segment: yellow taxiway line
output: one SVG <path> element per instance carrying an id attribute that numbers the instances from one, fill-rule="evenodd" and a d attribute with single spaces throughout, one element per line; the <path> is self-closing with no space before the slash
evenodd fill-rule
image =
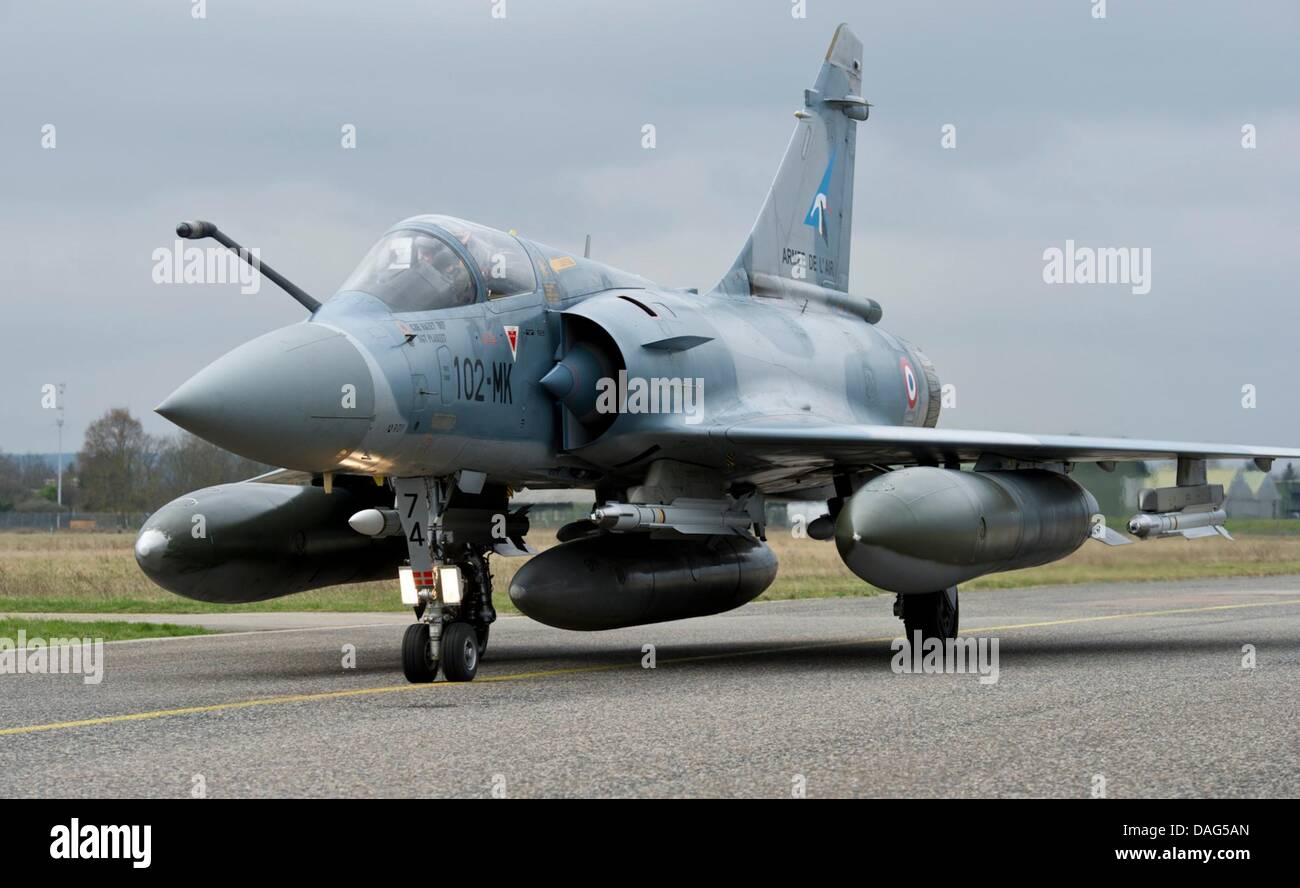
<path id="1" fill-rule="evenodd" d="M 285 704 L 322 701 L 437 689 L 465 688 L 484 683 L 511 682 L 617 670 L 639 667 L 639 658 L 631 662 L 572 667 L 480 677 L 471 683 L 438 682 L 427 684 L 406 684 L 277 696 L 199 706 L 164 709 L 83 719 L 6 728 L 0 728 L 0 736 L 16 735 L 149 720 L 161 718 L 229 711 Z M 976 627 L 960 631 L 967 634 L 976 634 L 1171 615 L 1205 613 L 1275 606 L 1300 605 L 1300 599 L 1132 612 L 1007 625 Z M 862 638 L 680 657 L 657 661 L 664 664 L 678 664 L 728 658 L 764 655 L 893 641 L 898 635 Z"/>

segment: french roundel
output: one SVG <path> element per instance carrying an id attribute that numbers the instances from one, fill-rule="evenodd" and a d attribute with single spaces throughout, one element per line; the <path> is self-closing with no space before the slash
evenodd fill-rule
<path id="1" fill-rule="evenodd" d="M 916 407 L 918 398 L 918 385 L 915 373 L 910 363 L 905 357 L 900 360 L 903 377 L 905 383 L 906 395 L 909 409 Z"/>

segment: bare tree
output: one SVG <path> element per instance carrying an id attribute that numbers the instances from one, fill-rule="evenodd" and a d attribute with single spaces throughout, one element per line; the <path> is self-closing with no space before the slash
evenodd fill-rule
<path id="1" fill-rule="evenodd" d="M 87 427 L 84 444 L 78 459 L 81 508 L 92 511 L 133 512 L 152 508 L 153 471 L 157 462 L 158 442 L 144 432 L 141 423 L 124 408 L 112 408 Z"/>
<path id="2" fill-rule="evenodd" d="M 176 437 L 166 441 L 160 449 L 154 494 L 157 500 L 154 506 L 187 492 L 201 488 L 250 478 L 269 470 L 269 467 L 233 454 L 188 433 L 181 433 Z"/>
<path id="3" fill-rule="evenodd" d="M 8 454 L 0 453 L 0 511 L 7 511 L 12 509 L 30 493 L 25 488 L 21 477 L 19 464 L 16 458 Z"/>
<path id="4" fill-rule="evenodd" d="M 38 454 L 0 454 L 0 512 L 12 510 L 31 512 L 47 511 L 52 513 L 58 509 L 55 500 L 55 471 L 45 456 Z M 69 476 L 65 479 L 64 500 L 65 508 L 73 501 L 75 488 Z"/>

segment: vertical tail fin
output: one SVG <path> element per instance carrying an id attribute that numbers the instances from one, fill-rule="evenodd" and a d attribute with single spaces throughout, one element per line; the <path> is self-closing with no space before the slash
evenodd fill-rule
<path id="1" fill-rule="evenodd" d="M 861 96 L 862 42 L 842 23 L 836 30 L 814 88 L 805 91 L 803 110 L 796 112 L 798 122 L 783 159 L 746 244 L 715 290 L 740 295 L 758 294 L 776 296 L 794 294 L 803 283 L 847 293 L 851 242 L 853 180 L 857 121 L 867 119 L 869 105 Z"/>

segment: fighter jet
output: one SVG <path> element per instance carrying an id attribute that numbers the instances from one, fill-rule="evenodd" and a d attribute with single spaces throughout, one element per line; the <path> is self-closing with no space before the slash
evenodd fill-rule
<path id="1" fill-rule="evenodd" d="M 1274 458 L 1300 458 L 1300 449 L 940 429 L 941 385 L 934 365 L 918 347 L 881 327 L 881 305 L 848 289 L 856 134 L 871 110 L 862 93 L 862 43 L 841 24 L 797 113 L 793 135 L 748 240 L 716 285 L 705 293 L 667 287 L 581 256 L 462 219 L 433 214 L 404 219 L 384 234 L 332 297 L 317 301 L 206 221 L 181 223 L 180 237 L 216 239 L 259 269 L 311 313 L 305 321 L 259 336 L 215 361 L 167 397 L 156 412 L 215 445 L 283 469 L 251 480 L 198 490 L 163 506 L 144 523 L 134 550 L 140 566 L 155 582 L 183 596 L 210 602 L 252 602 L 339 583 L 390 578 L 416 615 L 402 642 L 403 671 L 411 682 L 473 680 L 495 618 L 490 558 L 530 554 L 527 508 L 511 505 L 516 490 L 558 488 L 593 490 L 592 514 L 559 530 L 557 544 L 524 563 L 507 590 L 520 611 L 541 622 L 571 630 L 598 630 L 715 614 L 750 602 L 775 580 L 778 560 L 765 542 L 765 504 L 783 498 L 825 502 L 808 535 L 834 545 L 847 567 L 865 582 L 892 593 L 909 637 L 950 638 L 958 632 L 958 584 L 985 574 L 1044 564 L 1067 556 L 1091 538 L 1114 545 L 1131 540 L 1103 523 L 1095 498 L 1069 476 L 1074 465 L 1090 461 L 1110 470 L 1119 460 L 1177 460 L 1176 486 L 1143 491 L 1129 530 L 1142 539 L 1225 535 L 1222 487 L 1206 483 L 1207 459 L 1246 459 L 1267 470 Z"/>

